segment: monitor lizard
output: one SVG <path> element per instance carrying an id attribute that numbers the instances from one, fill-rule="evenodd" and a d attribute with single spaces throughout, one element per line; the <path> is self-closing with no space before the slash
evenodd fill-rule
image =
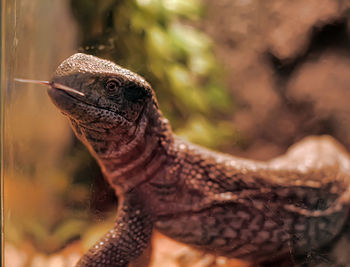
<path id="1" fill-rule="evenodd" d="M 211 253 L 248 260 L 256 264 L 271 263 L 281 257 L 306 257 L 310 252 L 331 244 L 341 231 L 348 220 L 350 197 L 350 160 L 345 150 L 331 137 L 320 137 L 308 138 L 293 146 L 285 155 L 266 162 L 255 161 L 215 152 L 187 142 L 174 135 L 168 120 L 163 116 L 151 86 L 140 76 L 110 61 L 78 52 L 62 62 L 55 72 L 51 84 L 60 84 L 79 91 L 80 95 L 51 86 L 48 90 L 49 97 L 62 113 L 67 116 L 76 135 L 86 146 L 99 164 L 103 173 L 120 200 L 114 227 L 101 238 L 78 262 L 76 266 L 126 266 L 143 252 L 150 242 L 153 228 L 174 239 Z"/>

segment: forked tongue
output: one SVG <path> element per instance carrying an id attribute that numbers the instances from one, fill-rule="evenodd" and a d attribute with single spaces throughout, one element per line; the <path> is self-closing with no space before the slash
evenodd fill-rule
<path id="1" fill-rule="evenodd" d="M 39 84 L 44 85 L 52 87 L 50 88 L 58 89 L 69 92 L 73 93 L 83 96 L 85 94 L 72 88 L 59 83 L 46 81 L 34 80 L 28 79 L 14 78 L 15 81 L 25 83 Z"/>

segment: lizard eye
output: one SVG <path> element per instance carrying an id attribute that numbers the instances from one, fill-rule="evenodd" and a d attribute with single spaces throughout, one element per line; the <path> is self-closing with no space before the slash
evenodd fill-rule
<path id="1" fill-rule="evenodd" d="M 117 81 L 113 80 L 109 81 L 108 81 L 105 86 L 105 87 L 109 92 L 113 92 L 119 87 L 119 83 Z"/>

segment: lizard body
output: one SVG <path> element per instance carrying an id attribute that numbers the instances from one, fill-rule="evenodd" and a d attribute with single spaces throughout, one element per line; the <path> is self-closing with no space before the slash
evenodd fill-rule
<path id="1" fill-rule="evenodd" d="M 140 76 L 109 61 L 79 53 L 68 58 L 56 70 L 53 81 L 82 92 L 84 96 L 76 95 L 54 88 L 49 89 L 49 95 L 55 104 L 69 119 L 76 135 L 88 148 L 99 164 L 107 180 L 114 189 L 120 200 L 115 226 L 94 246 L 82 257 L 77 266 L 125 266 L 140 255 L 150 241 L 153 227 L 172 238 L 201 249 L 217 254 L 249 260 L 258 263 L 289 254 L 302 255 L 328 244 L 340 233 L 348 217 L 350 197 L 350 161 L 346 152 L 334 141 L 328 137 L 308 139 L 296 145 L 285 155 L 268 162 L 253 161 L 211 151 L 181 140 L 173 134 L 169 122 L 163 117 L 151 86 Z"/>

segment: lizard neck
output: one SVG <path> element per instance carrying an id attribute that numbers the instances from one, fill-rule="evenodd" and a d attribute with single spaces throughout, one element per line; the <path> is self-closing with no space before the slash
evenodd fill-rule
<path id="1" fill-rule="evenodd" d="M 155 102 L 151 107 L 146 107 L 136 126 L 129 129 L 121 135 L 120 132 L 114 134 L 111 129 L 104 134 L 96 133 L 96 129 L 79 127 L 84 133 L 80 135 L 82 140 L 87 146 L 98 162 L 107 180 L 115 190 L 118 195 L 124 194 L 155 176 L 161 169 L 166 157 L 167 147 L 171 145 L 173 141 L 173 134 L 169 123 L 158 109 Z"/>

